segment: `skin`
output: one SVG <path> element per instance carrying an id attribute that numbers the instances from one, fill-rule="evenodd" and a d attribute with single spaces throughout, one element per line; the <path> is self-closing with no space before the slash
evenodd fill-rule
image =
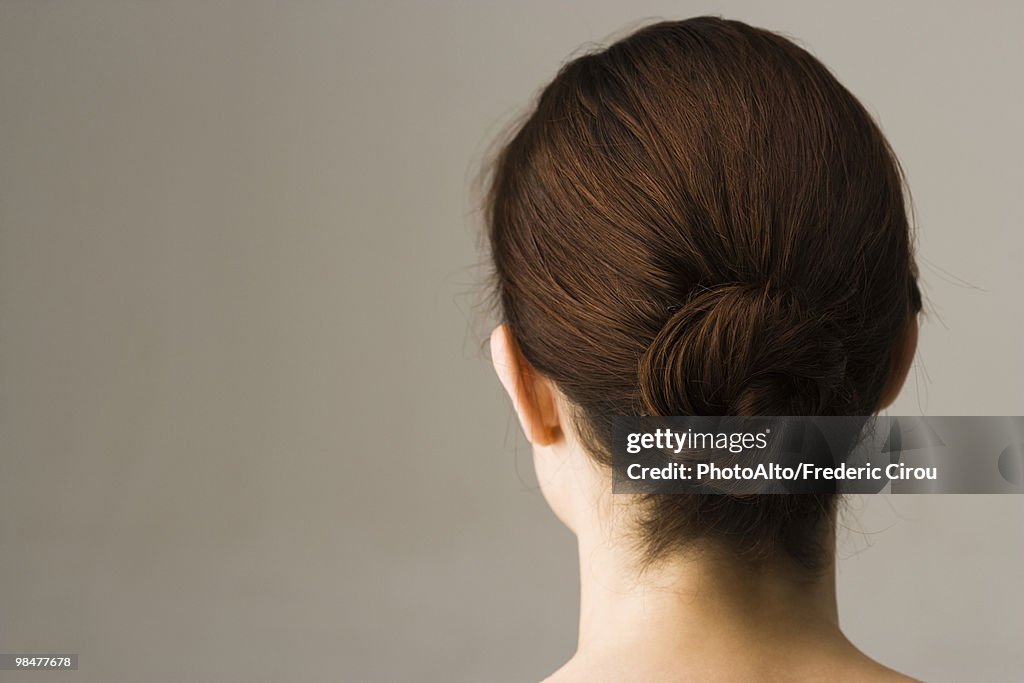
<path id="1" fill-rule="evenodd" d="M 533 447 L 534 462 L 542 492 L 555 514 L 577 537 L 580 562 L 580 613 L 577 651 L 569 661 L 545 681 L 552 683 L 619 681 L 914 681 L 870 659 L 853 645 L 840 630 L 837 608 L 834 561 L 823 572 L 811 573 L 782 556 L 761 566 L 744 565 L 725 549 L 708 545 L 697 547 L 641 572 L 631 517 L 634 502 L 630 496 L 611 494 L 611 475 L 584 451 L 571 425 L 569 404 L 554 384 L 533 369 L 519 351 L 507 326 L 499 325 L 491 335 L 492 360 L 499 379 L 511 399 L 521 426 Z M 918 324 L 913 315 L 893 350 L 893 371 L 878 408 L 885 408 L 895 399 L 906 379 L 917 344 Z M 834 528 L 827 540 L 834 548 Z"/>

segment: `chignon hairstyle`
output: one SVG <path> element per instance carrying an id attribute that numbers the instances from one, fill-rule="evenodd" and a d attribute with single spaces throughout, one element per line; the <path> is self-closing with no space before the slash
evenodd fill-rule
<path id="1" fill-rule="evenodd" d="M 494 274 L 494 298 L 524 359 L 559 388 L 573 406 L 573 423 L 592 457 L 609 464 L 613 415 L 870 415 L 877 412 L 900 334 L 921 307 L 900 167 L 882 132 L 858 100 L 813 56 L 782 36 L 735 21 L 702 17 L 652 24 L 599 51 L 580 56 L 564 65 L 487 166 L 484 210 Z M 753 563 L 784 553 L 811 569 L 827 558 L 824 532 L 836 513 L 835 495 L 649 495 L 638 502 L 638 538 L 649 563 L 698 539 L 719 543 Z"/>

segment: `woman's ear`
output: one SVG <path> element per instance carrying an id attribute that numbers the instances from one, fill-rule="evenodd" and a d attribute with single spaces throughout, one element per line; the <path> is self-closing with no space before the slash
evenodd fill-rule
<path id="1" fill-rule="evenodd" d="M 561 422 L 553 383 L 536 371 L 522 355 L 508 325 L 502 324 L 494 329 L 489 340 L 493 365 L 501 383 L 511 399 L 521 426 L 528 440 L 534 445 L 545 446 L 552 444 L 561 436 Z"/>
<path id="2" fill-rule="evenodd" d="M 882 393 L 878 410 L 886 408 L 896 399 L 902 388 L 911 367 L 917 348 L 919 327 L 918 327 L 917 314 L 911 314 L 900 336 L 897 340 L 892 352 L 890 367 L 890 376 Z"/>

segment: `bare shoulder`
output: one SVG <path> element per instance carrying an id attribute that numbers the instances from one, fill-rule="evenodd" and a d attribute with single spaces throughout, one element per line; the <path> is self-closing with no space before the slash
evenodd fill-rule
<path id="1" fill-rule="evenodd" d="M 850 681 L 859 681 L 863 680 L 866 683 L 923 683 L 922 681 L 900 672 L 882 665 L 876 662 L 872 662 L 877 667 L 873 670 L 865 671 L 862 678 L 851 678 Z"/>
<path id="2" fill-rule="evenodd" d="M 762 680 L 766 683 L 782 680 L 795 682 L 828 680 L 850 683 L 923 683 L 919 680 L 873 661 L 852 663 L 828 668 L 827 673 L 816 667 L 812 670 L 782 672 L 769 666 L 757 673 L 750 669 L 737 671 L 698 669 L 687 666 L 677 668 L 659 667 L 637 667 L 635 662 L 628 664 L 590 661 L 573 659 L 540 683 L 615 683 L 639 680 L 669 683 L 686 683 L 712 679 L 726 683 L 734 681 L 745 683 Z"/>
<path id="3" fill-rule="evenodd" d="M 540 683 L 624 683 L 637 680 L 637 672 L 589 671 L 574 668 L 570 670 L 558 670 Z M 893 670 L 882 672 L 862 672 L 852 673 L 848 676 L 840 676 L 830 680 L 852 683 L 924 683 L 920 680 Z M 657 678 L 644 677 L 642 680 L 670 683 L 685 683 L 701 681 L 707 679 L 693 673 L 680 671 L 671 673 L 665 672 Z M 726 675 L 715 680 L 749 683 L 752 679 L 745 676 L 738 676 L 734 679 Z M 765 683 L 780 680 L 773 676 L 764 678 Z M 822 679 L 807 678 L 808 682 Z M 786 680 L 800 681 L 801 677 Z"/>

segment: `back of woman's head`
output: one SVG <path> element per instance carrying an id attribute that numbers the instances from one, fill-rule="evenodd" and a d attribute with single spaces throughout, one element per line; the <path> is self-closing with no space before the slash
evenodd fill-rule
<path id="1" fill-rule="evenodd" d="M 556 385 L 577 410 L 577 427 L 590 454 L 608 463 L 613 415 L 869 415 L 877 411 L 890 373 L 894 345 L 920 305 L 900 171 L 886 140 L 865 109 L 815 58 L 783 37 L 733 21 L 704 17 L 648 26 L 601 51 L 579 57 L 564 66 L 497 157 L 491 171 L 486 211 L 500 309 L 526 362 Z M 649 496 L 640 520 L 649 560 L 700 538 L 725 543 L 753 561 L 783 550 L 808 566 L 821 562 L 820 533 L 835 509 L 832 496 L 751 496 Z"/>

